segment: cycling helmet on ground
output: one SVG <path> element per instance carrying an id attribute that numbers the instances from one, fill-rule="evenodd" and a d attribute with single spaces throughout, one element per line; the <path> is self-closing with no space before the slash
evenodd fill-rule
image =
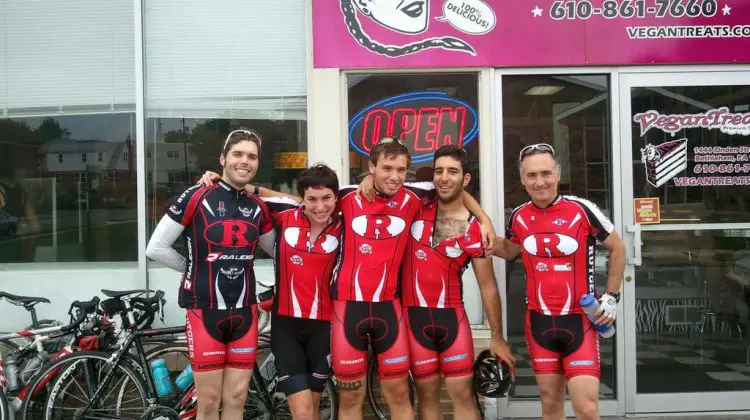
<path id="1" fill-rule="evenodd" d="M 505 362 L 501 362 L 495 357 L 491 353 L 488 349 L 484 349 L 479 355 L 474 365 L 474 375 L 473 379 L 475 392 L 490 398 L 502 398 L 508 396 L 513 381 L 510 368 Z"/>

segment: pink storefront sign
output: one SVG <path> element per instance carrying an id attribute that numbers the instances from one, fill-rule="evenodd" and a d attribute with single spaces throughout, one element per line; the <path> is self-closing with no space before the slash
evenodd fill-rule
<path id="1" fill-rule="evenodd" d="M 721 63 L 750 63 L 750 0 L 313 0 L 314 66 L 320 68 L 474 67 L 566 66 L 595 65 Z"/>

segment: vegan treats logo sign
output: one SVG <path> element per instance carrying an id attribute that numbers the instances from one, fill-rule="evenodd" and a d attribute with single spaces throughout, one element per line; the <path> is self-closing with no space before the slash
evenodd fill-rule
<path id="1" fill-rule="evenodd" d="M 688 169 L 688 137 L 657 144 L 647 144 L 641 150 L 641 159 L 644 164 L 647 182 L 655 187 L 661 187 L 672 179 L 676 186 L 742 186 L 750 185 L 750 146 L 696 146 L 692 148 L 693 155 L 692 168 Z M 731 112 L 726 106 L 695 114 L 663 114 L 653 110 L 636 114 L 632 119 L 639 125 L 641 137 L 654 128 L 669 134 L 673 137 L 682 130 L 696 128 L 719 131 L 730 136 L 750 136 L 750 112 L 739 113 Z"/>
<path id="2" fill-rule="evenodd" d="M 488 33 L 495 27 L 496 19 L 493 9 L 482 0 L 447 0 L 443 3 L 441 16 L 430 17 L 430 0 L 340 0 L 341 11 L 349 32 L 361 47 L 383 56 L 393 58 L 417 53 L 424 50 L 436 48 L 476 55 L 476 51 L 465 37 L 448 36 L 441 34 L 440 26 L 452 27 L 464 34 L 471 35 L 480 35 Z M 365 30 L 363 22 L 395 34 L 403 35 L 404 43 L 397 43 L 377 39 Z M 423 35 L 421 39 L 413 40 L 417 35 Z M 430 25 L 438 27 L 430 29 Z"/>

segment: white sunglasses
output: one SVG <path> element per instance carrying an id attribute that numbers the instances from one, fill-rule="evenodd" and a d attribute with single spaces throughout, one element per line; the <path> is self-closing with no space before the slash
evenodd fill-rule
<path id="1" fill-rule="evenodd" d="M 544 143 L 539 143 L 524 147 L 519 154 L 519 162 L 524 158 L 536 152 L 549 153 L 554 157 L 556 156 L 554 149 L 551 145 Z"/>
<path id="2" fill-rule="evenodd" d="M 232 138 L 235 134 L 244 134 L 248 136 L 252 139 L 257 140 L 258 144 L 258 146 L 262 146 L 262 141 L 259 135 L 253 131 L 245 130 L 239 129 L 241 130 L 235 130 L 229 133 L 226 138 L 224 144 L 223 149 L 226 149 L 228 143 Z"/>

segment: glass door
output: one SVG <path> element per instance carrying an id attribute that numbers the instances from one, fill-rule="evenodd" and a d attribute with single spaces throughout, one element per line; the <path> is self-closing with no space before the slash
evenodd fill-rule
<path id="1" fill-rule="evenodd" d="M 620 75 L 619 84 L 624 238 L 629 249 L 619 330 L 625 333 L 624 358 L 625 362 L 626 410 L 633 413 L 750 410 L 750 341 L 748 334 L 750 295 L 750 127 L 750 71 L 738 72 L 642 73 Z"/>

